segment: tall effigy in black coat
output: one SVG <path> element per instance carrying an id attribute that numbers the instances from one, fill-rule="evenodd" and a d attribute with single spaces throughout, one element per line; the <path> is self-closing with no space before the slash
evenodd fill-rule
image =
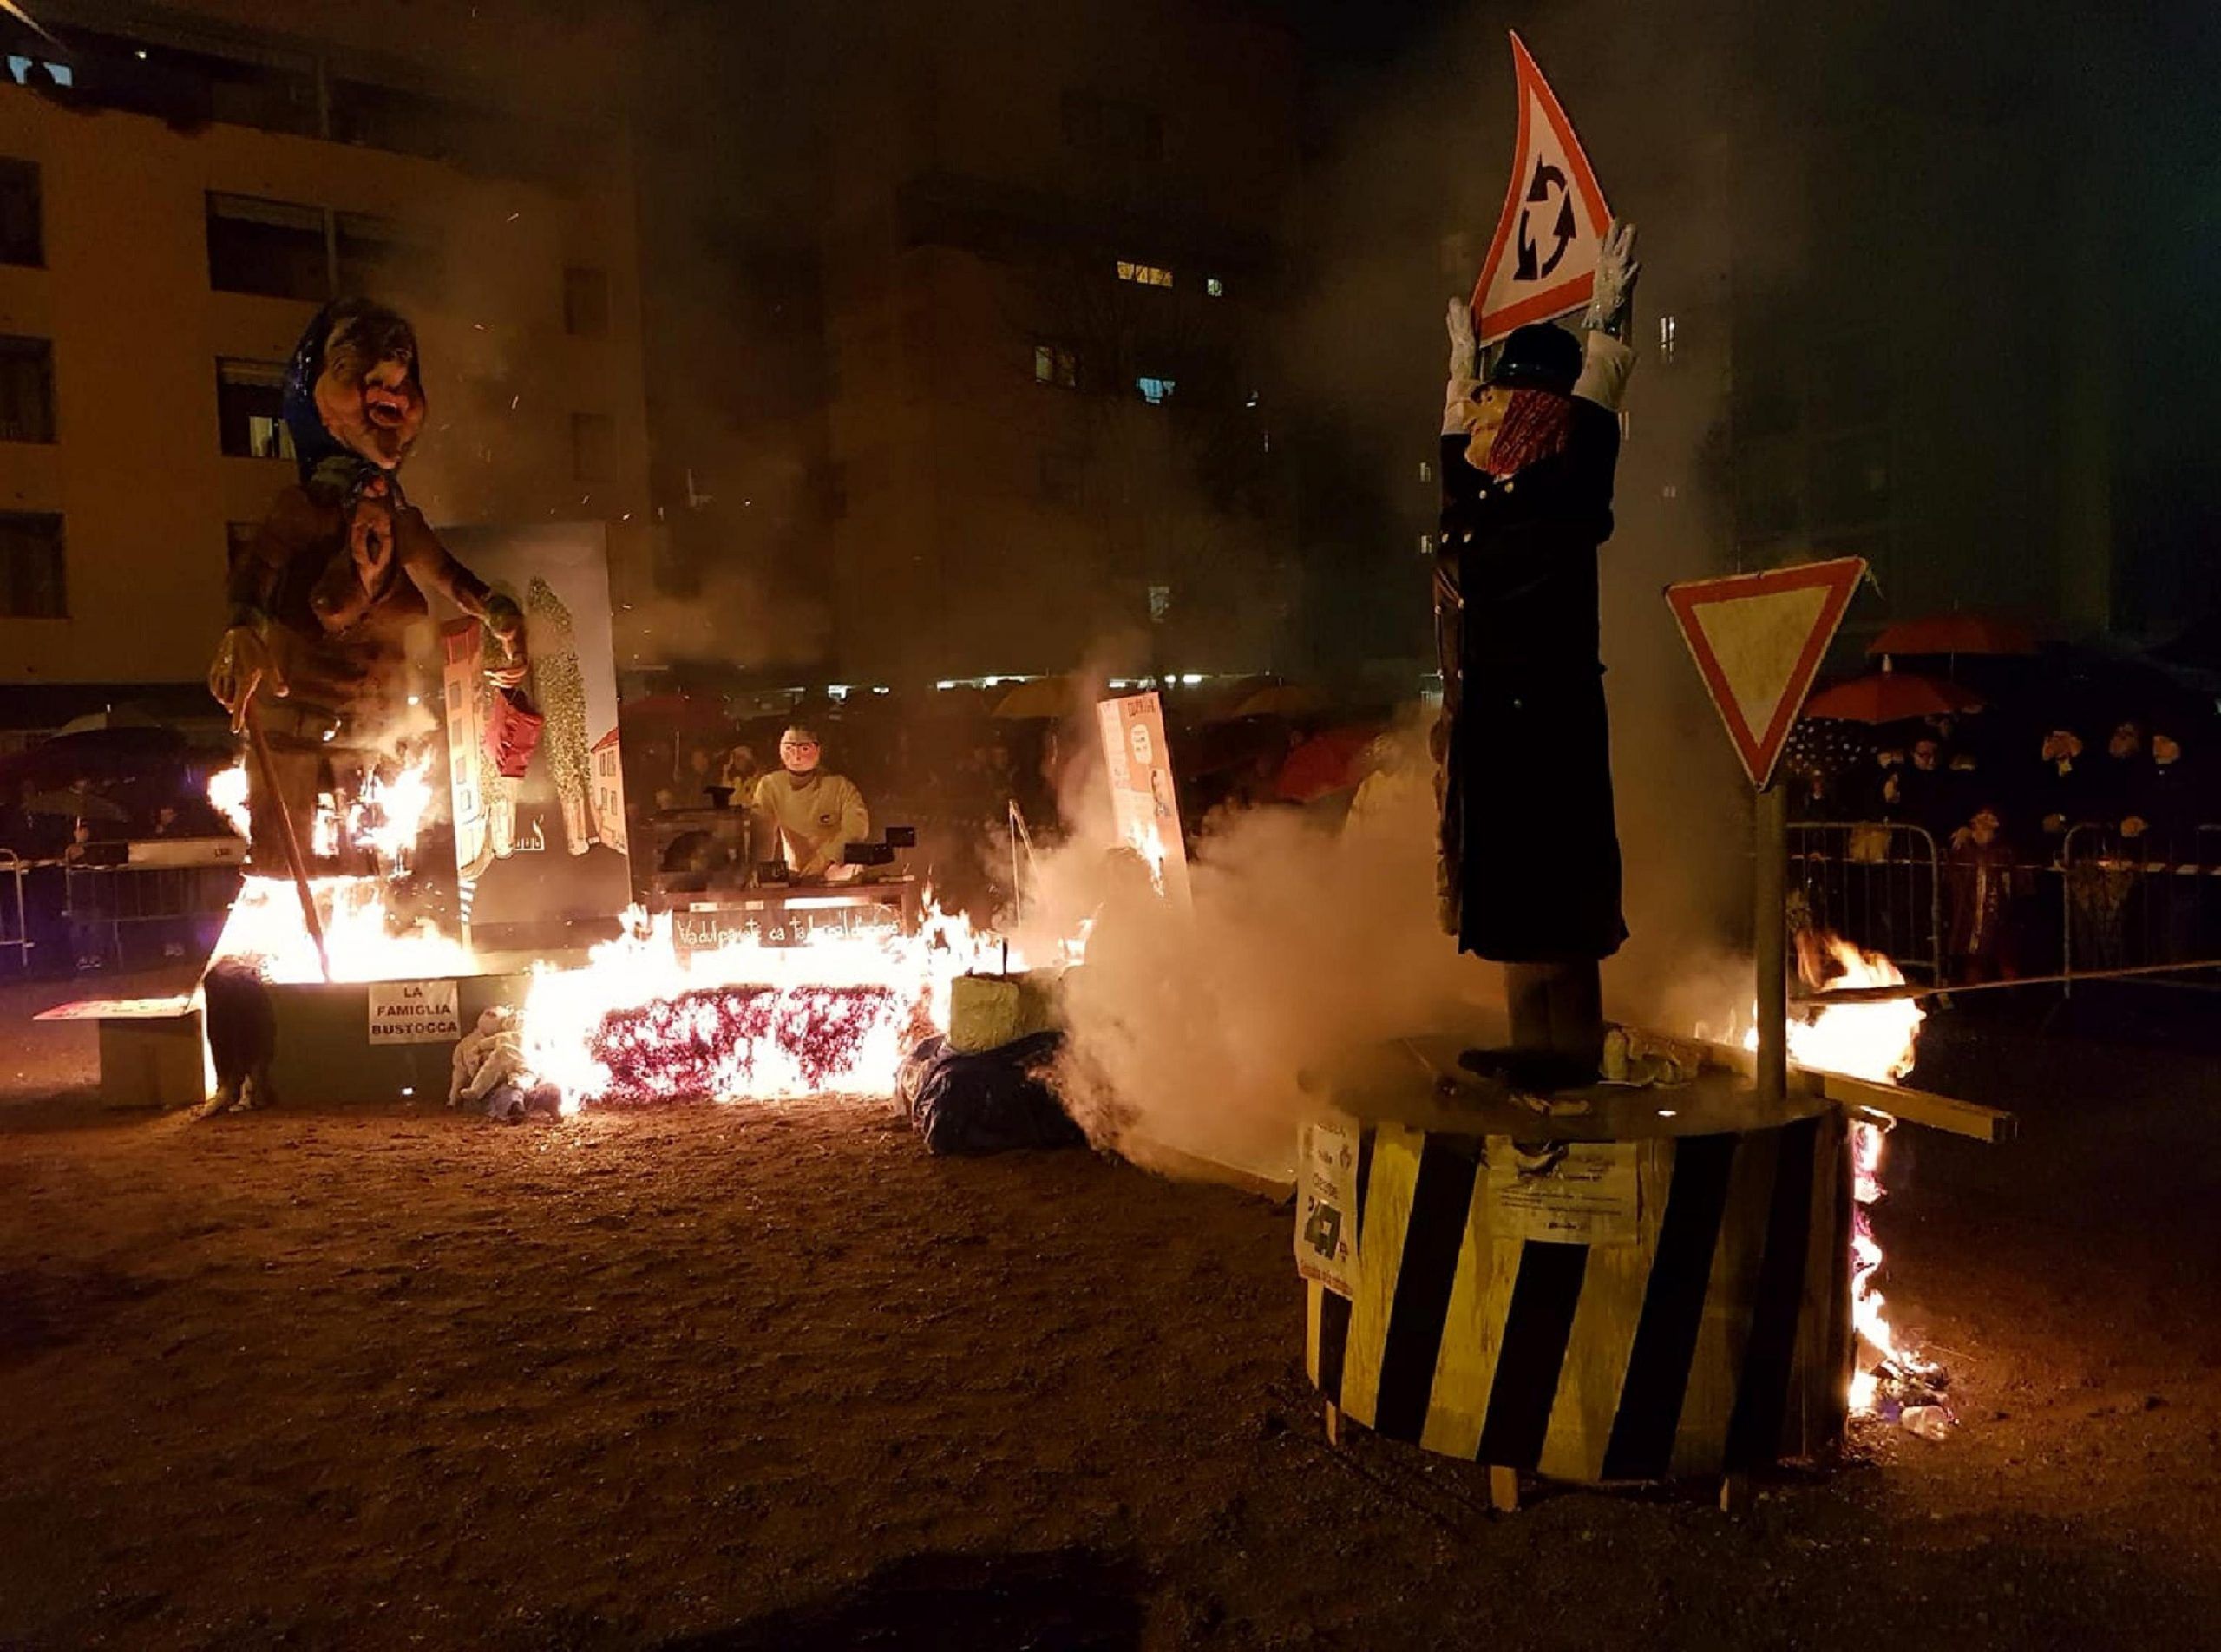
<path id="1" fill-rule="evenodd" d="M 1615 403 L 1633 353 L 1603 333 L 1587 333 L 1582 346 L 1563 335 L 1568 353 L 1587 359 L 1575 393 L 1452 380 L 1441 453 L 1443 494 L 1435 604 L 1446 726 L 1442 769 L 1441 861 L 1445 925 L 1464 951 L 1509 964 L 1602 960 L 1626 940 L 1599 634 L 1599 547 L 1611 534 L 1613 485 L 1621 435 Z"/>

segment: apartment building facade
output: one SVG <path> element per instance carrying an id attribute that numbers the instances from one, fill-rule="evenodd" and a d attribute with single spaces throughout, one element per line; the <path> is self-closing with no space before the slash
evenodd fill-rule
<path id="1" fill-rule="evenodd" d="M 294 475 L 278 409 L 283 364 L 315 310 L 331 296 L 365 292 L 402 306 L 419 324 L 430 416 L 404 482 L 435 524 L 601 518 L 615 528 L 614 559 L 646 528 L 647 471 L 630 158 L 621 131 L 605 125 L 542 121 L 483 88 L 458 88 L 383 43 L 339 6 L 292 8 L 292 36 L 255 27 L 256 8 L 214 3 L 189 8 L 40 7 L 59 44 L 20 30 L 9 36 L 0 91 L 0 684 L 116 685 L 192 682 L 201 675 L 224 617 L 227 551 Z"/>

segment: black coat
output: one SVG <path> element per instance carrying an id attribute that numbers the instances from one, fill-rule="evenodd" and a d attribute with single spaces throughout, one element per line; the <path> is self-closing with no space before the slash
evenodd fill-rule
<path id="1" fill-rule="evenodd" d="M 1443 786 L 1442 860 L 1445 921 L 1463 950 L 1506 963 L 1604 959 L 1625 941 L 1598 622 L 1598 547 L 1612 531 L 1611 499 L 1619 437 L 1617 416 L 1600 405 L 1576 397 L 1570 436 L 1563 450 L 1501 481 L 1468 463 L 1463 434 L 1442 439 L 1444 495 L 1437 595 L 1438 633 L 1448 724 Z"/>

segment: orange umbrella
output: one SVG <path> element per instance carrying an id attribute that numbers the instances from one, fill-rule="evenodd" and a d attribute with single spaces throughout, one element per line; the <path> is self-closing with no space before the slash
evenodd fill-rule
<path id="1" fill-rule="evenodd" d="M 1867 647 L 1868 655 L 2024 655 L 2037 652 L 2035 642 L 2028 628 L 2012 620 L 1979 614 L 1949 613 L 1900 621 L 1888 626 Z"/>
<path id="2" fill-rule="evenodd" d="M 1805 706 L 1805 716 L 1877 724 L 1916 718 L 1978 711 L 1984 705 L 1981 696 L 1962 685 L 1945 679 L 1886 671 L 1838 684 L 1812 697 Z"/>

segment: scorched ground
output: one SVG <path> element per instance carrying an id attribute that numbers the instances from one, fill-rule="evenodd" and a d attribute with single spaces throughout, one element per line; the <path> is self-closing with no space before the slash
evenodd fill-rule
<path id="1" fill-rule="evenodd" d="M 44 1099 L 0 1109 L 0 1642 L 40 1646 L 358 1645 L 838 1645 L 900 1622 L 911 1646 L 1353 1647 L 1467 1645 L 1490 1624 L 1526 1646 L 2204 1646 L 2221 1616 L 2220 1221 L 2204 1184 L 2221 1116 L 2209 1062 L 2027 1038 L 1976 1044 L 1947 1024 L 1930 1032 L 1917 1079 L 2018 1108 L 2025 1133 L 2010 1152 L 1901 1131 L 1882 1222 L 1894 1312 L 1949 1354 L 1962 1426 L 1942 1446 L 1877 1429 L 1870 1462 L 1820 1484 L 1773 1487 L 1746 1522 L 1724 1521 L 1706 1498 L 1556 1494 L 1499 1519 L 1471 1473 L 1373 1440 L 1328 1452 L 1307 1384 L 1287 1213 L 1223 1190 L 1169 1183 L 1083 1153 L 933 1160 L 875 1104 L 827 1101 L 612 1111 L 511 1131 L 429 1110 L 261 1114 L 196 1126 Z M 80 1082 L 78 1029 L 9 1066 L 34 1093 Z"/>

